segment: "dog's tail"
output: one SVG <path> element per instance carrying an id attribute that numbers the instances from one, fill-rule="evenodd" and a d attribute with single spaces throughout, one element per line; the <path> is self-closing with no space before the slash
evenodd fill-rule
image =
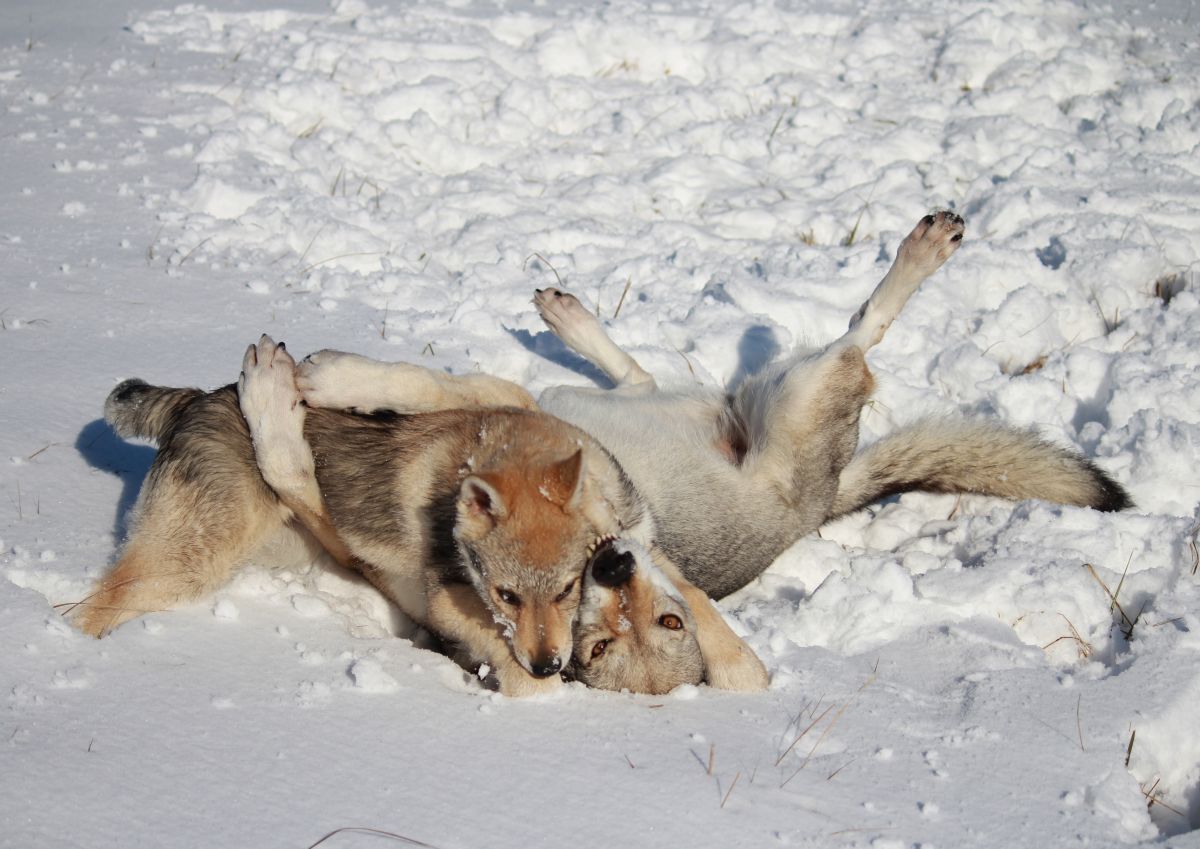
<path id="1" fill-rule="evenodd" d="M 127 379 L 116 386 L 107 397 L 104 408 L 104 418 L 122 438 L 138 437 L 158 441 L 167 432 L 181 410 L 194 399 L 204 393 L 197 389 L 182 389 L 152 386 L 139 379 Z"/>
<path id="2" fill-rule="evenodd" d="M 829 518 L 847 514 L 887 496 L 910 491 L 983 494 L 1017 500 L 1036 499 L 1115 512 L 1134 505 L 1124 488 L 1082 455 L 1047 442 L 1029 431 L 972 421 L 932 419 L 916 423 L 886 437 L 855 455 L 839 476 L 839 488 Z"/>

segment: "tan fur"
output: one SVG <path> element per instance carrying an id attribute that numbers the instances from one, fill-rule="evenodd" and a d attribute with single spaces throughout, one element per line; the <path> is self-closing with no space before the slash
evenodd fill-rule
<path id="1" fill-rule="evenodd" d="M 587 434 L 544 414 L 514 408 L 452 410 L 405 416 L 377 417 L 303 408 L 295 387 L 292 360 L 266 337 L 248 352 L 242 384 L 244 420 L 232 387 L 193 396 L 169 416 L 156 415 L 160 452 L 143 489 L 138 518 L 123 556 L 80 608 L 76 622 L 96 637 L 141 613 L 199 597 L 225 582 L 232 570 L 295 514 L 340 562 L 364 572 L 411 616 L 454 644 L 471 663 L 491 666 L 504 693 L 528 693 L 554 687 L 570 655 L 573 621 L 588 544 L 598 537 L 646 521 L 640 504 Z M 176 390 L 139 389 L 138 401 L 182 397 Z M 114 417 L 130 413 L 120 400 L 109 400 Z"/>
<path id="2" fill-rule="evenodd" d="M 159 435 L 161 446 L 134 510 L 131 537 L 117 561 L 92 594 L 77 606 L 75 623 L 86 633 L 99 637 L 136 616 L 200 598 L 225 582 L 233 569 L 247 559 L 287 520 L 288 514 L 254 468 L 248 431 L 239 414 L 232 386 L 209 394 L 194 392 L 176 416 L 159 419 L 167 430 Z"/>
<path id="3" fill-rule="evenodd" d="M 667 692 L 682 684 L 700 684 L 706 673 L 706 664 L 698 637 L 697 624 L 688 605 L 682 598 L 663 592 L 652 576 L 655 566 L 648 554 L 639 551 L 636 568 L 629 579 L 617 587 L 602 586 L 587 574 L 577 629 L 574 668 L 577 678 L 590 686 L 658 694 Z M 676 617 L 683 625 L 676 631 L 661 624 L 666 615 Z"/>

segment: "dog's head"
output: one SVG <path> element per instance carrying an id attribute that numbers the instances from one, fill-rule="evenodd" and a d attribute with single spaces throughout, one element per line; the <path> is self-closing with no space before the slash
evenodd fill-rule
<path id="1" fill-rule="evenodd" d="M 646 549 L 628 540 L 605 538 L 594 549 L 585 572 L 575 634 L 573 670 L 576 679 L 597 688 L 661 694 L 685 683 L 700 684 L 705 672 L 692 611 L 664 574 L 655 565 Z"/>
<path id="2" fill-rule="evenodd" d="M 537 464 L 512 463 L 468 476 L 462 483 L 458 497 L 455 533 L 472 581 L 505 632 L 517 661 L 532 675 L 545 678 L 565 670 L 573 649 L 572 634 L 589 542 L 604 530 L 595 526 L 594 496 L 587 483 L 582 449 L 565 458 Z"/>

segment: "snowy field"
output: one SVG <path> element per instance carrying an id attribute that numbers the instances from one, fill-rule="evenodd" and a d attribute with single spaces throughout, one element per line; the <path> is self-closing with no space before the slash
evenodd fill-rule
<path id="1" fill-rule="evenodd" d="M 1200 477 L 1200 13 L 1182 2 L 1140 15 L 1071 2 L 620 0 L 602 4 L 545 2 L 301 3 L 284 12 L 241 0 L 155 9 L 147 0 L 74 4 L 12 0 L 0 15 L 0 246 L 0 847 L 309 847 L 339 827 L 370 827 L 446 849 L 595 846 L 1023 847 L 1200 846 Z M 74 633 L 55 607 L 81 598 L 111 560 L 153 449 L 119 441 L 99 418 L 104 396 L 120 378 L 212 387 L 235 379 L 245 345 L 266 331 L 298 353 L 329 346 L 466 373 L 482 369 L 538 389 L 597 377 L 539 326 L 529 295 L 560 277 L 663 384 L 721 384 L 775 352 L 834 338 L 886 268 L 900 238 L 924 212 L 944 205 L 967 217 L 967 238 L 869 357 L 880 388 L 862 423 L 866 440 L 931 411 L 994 416 L 1081 449 L 1130 489 L 1138 508 L 1118 515 L 1039 504 L 908 494 L 804 538 L 723 608 L 772 671 L 770 692 L 745 696 L 692 687 L 661 698 L 570 689 L 553 698 L 517 702 L 483 690 L 449 661 L 416 645 L 374 591 L 305 557 L 248 567 L 213 600 L 135 620 L 101 643 Z M 341 831 L 323 847 L 396 846 L 396 837 Z"/>

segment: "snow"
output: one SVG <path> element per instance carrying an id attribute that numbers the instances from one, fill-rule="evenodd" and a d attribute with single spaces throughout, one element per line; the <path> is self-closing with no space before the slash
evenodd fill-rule
<path id="1" fill-rule="evenodd" d="M 339 827 L 376 828 L 442 847 L 663 845 L 945 847 L 1200 845 L 1200 578 L 1195 575 L 1200 435 L 1200 158 L 1200 17 L 1187 0 L 1138 7 L 1069 2 L 616 0 L 612 3 L 445 0 L 410 5 L 302 0 L 283 12 L 257 0 L 219 0 L 170 8 L 144 0 L 100 0 L 84 5 L 11 0 L 0 20 L 0 236 L 5 262 L 0 312 L 0 847 L 310 846 Z M 772 671 L 770 692 L 746 696 L 690 687 L 656 698 L 582 690 L 522 702 L 494 695 L 439 654 L 369 587 L 297 550 L 248 567 L 214 597 L 183 609 L 150 613 L 97 643 L 72 630 L 55 607 L 82 598 L 113 555 L 153 449 L 119 441 L 99 418 L 105 395 L 120 378 L 214 387 L 234 379 L 245 345 L 266 331 L 296 352 L 332 347 L 464 373 L 482 369 L 538 390 L 598 376 L 544 332 L 529 303 L 532 288 L 563 282 L 607 319 L 612 336 L 665 384 L 719 384 L 793 345 L 836 338 L 918 216 L 941 204 L 968 219 L 964 247 L 914 298 L 869 359 L 880 387 L 862 422 L 866 440 L 924 413 L 958 411 L 1002 418 L 1084 451 L 1129 488 L 1139 508 L 1116 516 L 1043 504 L 908 494 L 804 538 L 723 608 Z M 382 837 L 344 831 L 324 846 L 381 846 Z"/>

